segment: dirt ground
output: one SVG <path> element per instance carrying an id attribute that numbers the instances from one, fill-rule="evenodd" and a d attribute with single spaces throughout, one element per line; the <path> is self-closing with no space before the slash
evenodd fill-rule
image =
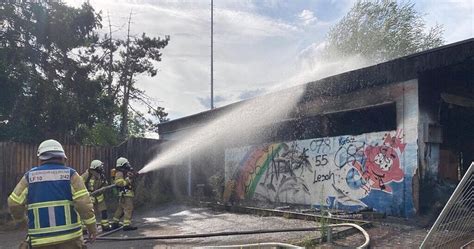
<path id="1" fill-rule="evenodd" d="M 217 211 L 206 208 L 191 207 L 178 204 L 167 204 L 151 210 L 137 212 L 134 217 L 134 224 L 140 228 L 135 231 L 115 233 L 111 236 L 118 237 L 151 236 L 185 234 L 192 234 L 231 231 L 309 227 L 319 224 L 314 222 L 276 217 L 262 217 L 254 215 L 239 214 Z M 274 242 L 295 243 L 319 237 L 319 232 L 290 232 L 286 233 L 248 235 L 171 240 L 119 241 L 99 241 L 87 246 L 92 249 L 119 248 L 184 248 L 206 246 L 226 245 L 265 242 Z M 424 228 L 417 226 L 416 221 L 390 218 L 373 221 L 373 227 L 367 230 L 371 238 L 371 248 L 418 248 L 428 230 Z M 0 248 L 17 248 L 18 242 L 25 237 L 25 231 L 11 230 L 9 231 L 0 231 Z M 336 239 L 332 244 L 326 243 L 318 247 L 327 248 L 334 248 L 355 247 L 363 243 L 363 235 L 355 234 L 347 237 Z"/>

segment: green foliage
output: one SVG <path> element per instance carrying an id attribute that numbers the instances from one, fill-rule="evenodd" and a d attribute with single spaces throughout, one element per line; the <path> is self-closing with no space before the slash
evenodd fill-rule
<path id="1" fill-rule="evenodd" d="M 158 129 L 158 124 L 160 123 L 169 121 L 168 114 L 169 113 L 165 112 L 164 108 L 159 106 L 155 108 L 149 108 L 148 114 L 151 115 L 151 119 L 147 119 L 147 124 L 146 129 L 149 131 L 156 132 L 156 134 L 159 130 Z"/>
<path id="2" fill-rule="evenodd" d="M 86 130 L 85 133 L 83 141 L 84 144 L 92 145 L 113 146 L 117 145 L 121 142 L 120 141 L 118 134 L 118 128 L 101 123 L 97 123 L 91 128 Z"/>
<path id="3" fill-rule="evenodd" d="M 168 43 L 169 39 L 168 35 L 165 39 L 149 38 L 144 32 L 141 37 L 132 39 L 129 35 L 125 41 L 120 41 L 120 44 L 123 48 L 119 53 L 121 59 L 117 63 L 119 70 L 120 68 L 118 85 L 121 87 L 122 96 L 121 105 L 121 120 L 122 118 L 120 133 L 123 138 L 129 134 L 129 121 L 128 115 L 131 104 L 131 100 L 136 100 L 144 102 L 143 92 L 135 88 L 135 76 L 142 74 L 147 74 L 152 77 L 156 76 L 157 70 L 153 62 L 157 62 L 161 61 L 161 51 Z M 142 113 L 135 113 L 143 118 Z M 141 122 L 138 119 L 137 122 Z"/>
<path id="4" fill-rule="evenodd" d="M 283 214 L 283 218 L 287 219 L 291 219 L 292 218 L 292 214 L 286 212 Z"/>
<path id="5" fill-rule="evenodd" d="M 114 39 L 106 36 L 101 40 L 97 32 L 101 27 L 102 17 L 86 2 L 79 8 L 70 7 L 61 1 L 1 1 L 0 6 L 0 90 L 0 140 L 12 140 L 28 142 L 37 142 L 47 138 L 55 138 L 66 142 L 105 145 L 117 144 L 119 139 L 124 139 L 131 134 L 143 133 L 147 129 L 156 129 L 156 124 L 163 120 L 157 117 L 166 117 L 163 107 L 154 107 L 154 111 L 147 115 L 139 113 L 129 118 L 127 113 L 132 112 L 131 100 L 139 100 L 151 106 L 150 99 L 145 93 L 134 86 L 134 77 L 140 74 L 155 76 L 157 72 L 154 63 L 161 60 L 160 50 L 168 44 L 169 36 L 164 39 L 148 37 L 144 34 L 137 38 L 129 36 L 126 40 Z M 132 131 L 119 136 L 121 126 L 129 123 L 146 124 L 143 128 L 137 124 Z"/>
<path id="6" fill-rule="evenodd" d="M 145 133 L 147 130 L 147 122 L 146 118 L 141 115 L 139 115 L 135 113 L 131 113 L 130 115 L 129 113 L 128 129 L 128 133 L 130 136 L 139 137 L 144 137 Z"/>
<path id="7" fill-rule="evenodd" d="M 130 30 L 131 16 L 128 22 L 128 33 L 126 39 L 113 39 L 111 32 L 103 38 L 102 42 L 95 44 L 87 51 L 91 61 L 97 65 L 96 77 L 102 79 L 104 91 L 104 98 L 109 106 L 117 106 L 116 112 L 109 112 L 106 114 L 109 125 L 114 119 L 114 114 L 120 114 L 120 133 L 121 139 L 131 135 L 136 136 L 141 136 L 147 131 L 156 131 L 158 123 L 166 120 L 167 114 L 162 107 L 153 104 L 153 100 L 141 90 L 135 87 L 136 79 L 137 75 L 147 75 L 151 77 L 155 77 L 157 73 L 156 62 L 161 62 L 161 50 L 167 46 L 170 38 L 167 35 L 164 39 L 148 37 L 145 33 L 138 37 L 130 36 Z M 147 106 L 149 110 L 148 115 L 143 114 L 132 107 L 133 102 Z"/>
<path id="8" fill-rule="evenodd" d="M 128 136 L 139 137 L 144 137 L 146 132 L 153 132 L 158 133 L 158 124 L 162 122 L 168 121 L 167 117 L 168 113 L 164 112 L 164 108 L 158 106 L 157 109 L 149 110 L 148 113 L 149 116 L 146 116 L 142 113 L 130 107 L 131 111 L 128 114 Z"/>
<path id="9" fill-rule="evenodd" d="M 325 53 L 325 57 L 343 58 L 357 55 L 361 55 L 367 59 L 374 62 L 379 62 L 388 60 L 443 45 L 444 41 L 442 36 L 443 32 L 442 26 L 438 25 L 431 28 L 426 32 L 425 27 L 425 22 L 422 15 L 415 10 L 414 4 L 409 1 L 400 3 L 394 0 L 379 0 L 373 1 L 363 0 L 359 0 L 343 18 L 328 32 L 327 45 Z"/>
<path id="10" fill-rule="evenodd" d="M 326 196 L 324 188 L 324 184 L 321 189 L 320 197 L 321 195 L 320 202 L 320 213 L 321 217 L 320 217 L 319 221 L 321 228 L 320 232 L 321 238 L 321 242 L 327 235 L 328 231 L 329 217 L 328 219 L 329 213 L 328 207 L 324 204 L 326 203 L 325 198 Z"/>
<path id="11" fill-rule="evenodd" d="M 100 28 L 100 17 L 94 13 L 91 5 L 85 4 L 80 8 L 70 8 L 61 3 L 47 3 L 23 2 L 7 3 L 0 3 L 2 25 L 0 35 L 0 58 L 2 70 L 2 91 L 6 90 L 4 96 L 7 103 L 2 107 L 0 115 L 9 122 L 2 126 L 2 139 L 6 138 L 23 141 L 35 141 L 48 137 L 67 139 L 74 137 L 74 133 L 80 124 L 92 125 L 97 117 L 91 114 L 98 113 L 97 107 L 98 99 L 101 90 L 99 82 L 89 79 L 90 66 L 80 65 L 71 55 L 73 49 L 96 41 L 95 29 Z"/>

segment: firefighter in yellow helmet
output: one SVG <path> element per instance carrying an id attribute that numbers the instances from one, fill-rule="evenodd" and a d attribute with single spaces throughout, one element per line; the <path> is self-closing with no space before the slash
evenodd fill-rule
<path id="1" fill-rule="evenodd" d="M 81 218 L 89 233 L 89 240 L 94 241 L 97 233 L 95 215 L 89 194 L 81 178 L 74 169 L 65 166 L 66 156 L 62 145 L 54 140 L 46 140 L 39 145 L 37 154 L 41 164 L 27 171 L 8 198 L 8 205 L 13 218 L 19 222 L 27 222 L 28 228 L 28 238 L 19 248 L 35 248 L 39 247 L 44 249 L 53 248 L 83 248 L 83 241 L 81 225 Z"/>
<path id="2" fill-rule="evenodd" d="M 109 184 L 105 176 L 104 165 L 103 161 L 97 160 L 93 160 L 90 165 L 89 169 L 84 173 L 81 176 L 83 180 L 88 191 L 91 193 Z M 94 206 L 94 211 L 99 211 L 101 215 L 101 219 L 100 223 L 103 231 L 110 231 L 110 225 L 108 219 L 107 208 L 104 197 L 103 193 L 96 196 L 91 196 L 91 199 Z"/>
<path id="3" fill-rule="evenodd" d="M 131 225 L 131 221 L 133 209 L 134 185 L 134 175 L 133 169 L 127 159 L 123 157 L 117 158 L 116 166 L 116 170 L 114 183 L 116 184 L 118 190 L 119 200 L 118 206 L 116 211 L 114 215 L 113 222 L 111 225 L 112 229 L 119 227 L 119 222 L 122 215 L 123 215 L 123 230 L 125 231 L 134 230 L 138 228 Z"/>

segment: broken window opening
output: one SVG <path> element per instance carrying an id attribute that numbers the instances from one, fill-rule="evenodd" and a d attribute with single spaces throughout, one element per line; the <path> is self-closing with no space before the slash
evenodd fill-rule
<path id="1" fill-rule="evenodd" d="M 344 135 L 357 135 L 365 133 L 384 131 L 396 130 L 396 103 L 385 104 L 347 111 L 337 112 L 291 120 L 280 124 L 275 139 L 270 142 L 301 140 L 324 137 Z"/>

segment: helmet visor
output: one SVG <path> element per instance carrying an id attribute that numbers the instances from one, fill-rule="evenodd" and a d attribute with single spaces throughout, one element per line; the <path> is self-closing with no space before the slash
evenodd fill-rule
<path id="1" fill-rule="evenodd" d="M 39 159 L 45 161 L 43 160 L 48 160 L 54 158 L 62 158 L 67 159 L 67 158 L 64 152 L 58 151 L 49 151 L 51 152 L 46 152 L 41 154 L 39 157 Z"/>

